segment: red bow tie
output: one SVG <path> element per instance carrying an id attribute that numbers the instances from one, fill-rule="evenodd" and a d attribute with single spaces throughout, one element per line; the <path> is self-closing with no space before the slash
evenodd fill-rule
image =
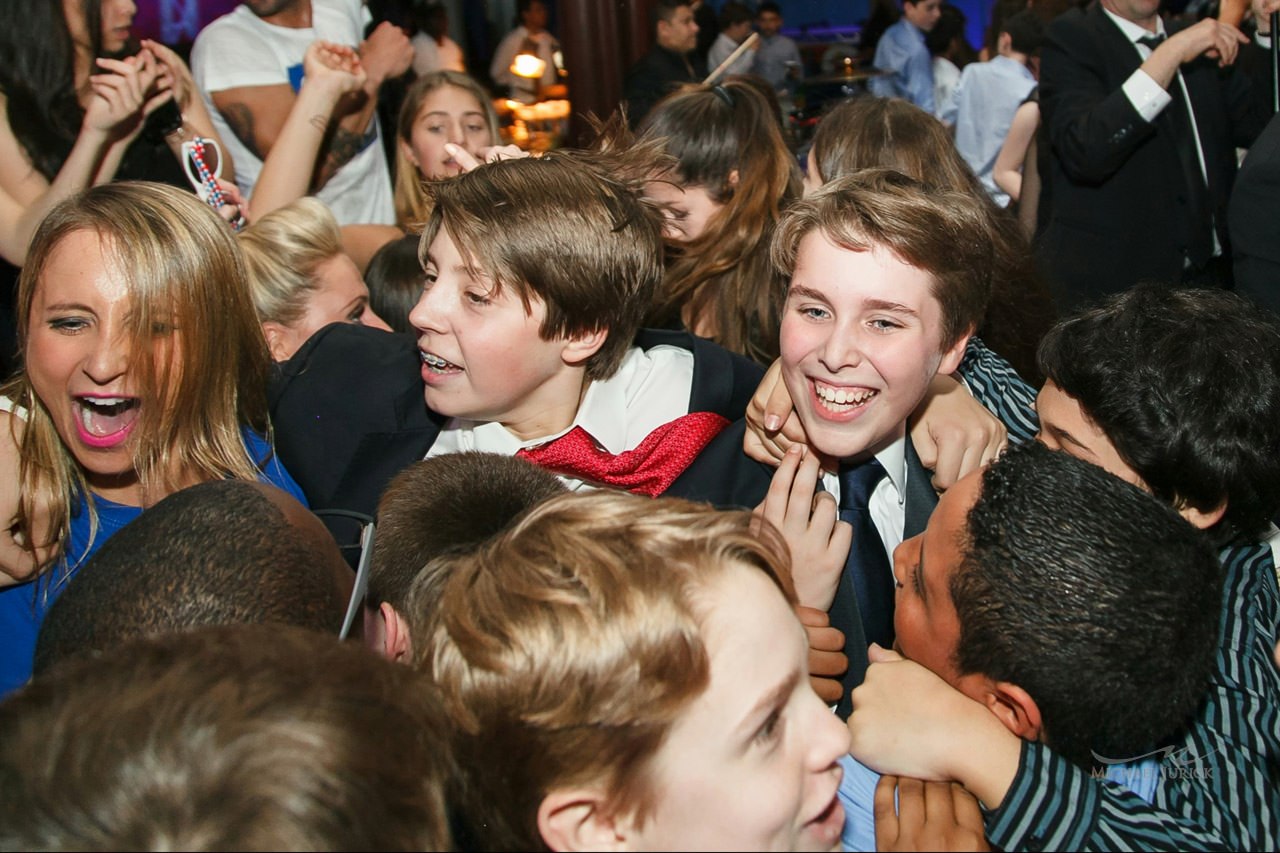
<path id="1" fill-rule="evenodd" d="M 516 455 L 557 473 L 654 497 L 663 493 L 729 421 L 717 413 L 699 412 L 682 416 L 655 429 L 634 449 L 615 455 L 601 449 L 582 427 L 575 427 L 564 435 L 537 447 L 519 450 Z"/>

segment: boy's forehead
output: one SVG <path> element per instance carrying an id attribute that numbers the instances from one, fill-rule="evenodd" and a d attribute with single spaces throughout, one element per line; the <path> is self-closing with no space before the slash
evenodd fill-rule
<path id="1" fill-rule="evenodd" d="M 917 309 L 923 309 L 929 304 L 941 306 L 935 294 L 937 279 L 929 270 L 915 266 L 886 245 L 857 235 L 853 238 L 866 248 L 854 248 L 824 229 L 814 229 L 806 234 L 798 245 L 789 288 L 817 292 L 830 298 L 858 295 L 880 301 L 897 303 Z M 910 282 L 916 286 L 904 290 L 903 282 Z"/>

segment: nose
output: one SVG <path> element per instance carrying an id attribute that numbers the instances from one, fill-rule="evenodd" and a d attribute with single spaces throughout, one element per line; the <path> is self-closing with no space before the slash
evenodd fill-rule
<path id="1" fill-rule="evenodd" d="M 447 141 L 461 146 L 465 143 L 465 135 L 460 121 L 451 121 L 448 126 L 448 137 Z"/>
<path id="2" fill-rule="evenodd" d="M 360 318 L 361 324 L 367 326 L 387 331 L 391 331 L 390 326 L 367 304 Z"/>
<path id="3" fill-rule="evenodd" d="M 814 716 L 810 730 L 812 739 L 808 753 L 810 770 L 820 773 L 831 769 L 840 758 L 849 752 L 851 745 L 851 734 L 846 724 L 824 704 L 815 693 L 811 705 Z"/>
<path id="4" fill-rule="evenodd" d="M 84 372 L 94 383 L 105 386 L 118 379 L 128 371 L 131 358 L 131 346 L 127 334 L 122 332 L 118 334 L 103 334 L 97 337 L 95 345 L 89 353 L 84 363 Z"/>
<path id="5" fill-rule="evenodd" d="M 859 365 L 863 359 L 858 331 L 850 324 L 835 323 L 822 348 L 820 359 L 823 365 L 834 373 L 845 367 L 851 367 Z"/>
<path id="6" fill-rule="evenodd" d="M 443 332 L 446 324 L 447 309 L 446 300 L 443 293 L 443 289 L 436 285 L 428 284 L 423 290 L 418 301 L 410 312 L 409 317 L 410 324 L 420 332 Z"/>

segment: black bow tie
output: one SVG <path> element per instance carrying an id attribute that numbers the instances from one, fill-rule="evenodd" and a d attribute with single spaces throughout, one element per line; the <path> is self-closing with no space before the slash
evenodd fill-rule
<path id="1" fill-rule="evenodd" d="M 1137 40 L 1137 44 L 1140 44 L 1153 51 L 1165 40 L 1166 36 L 1162 34 L 1157 34 L 1143 37 Z"/>

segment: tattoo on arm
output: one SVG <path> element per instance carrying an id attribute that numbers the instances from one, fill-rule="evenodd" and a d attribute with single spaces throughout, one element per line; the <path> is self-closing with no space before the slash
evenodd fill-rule
<path id="1" fill-rule="evenodd" d="M 254 120 L 252 111 L 244 103 L 233 103 L 220 110 L 221 114 L 235 135 L 255 157 L 260 160 L 264 159 L 255 141 L 254 130 Z"/>
<path id="2" fill-rule="evenodd" d="M 340 169 L 354 158 L 370 141 L 369 137 L 375 133 L 376 124 L 371 124 L 370 133 L 354 133 L 340 126 L 334 128 L 321 160 L 317 165 L 313 188 L 317 190 L 325 184 Z"/>

